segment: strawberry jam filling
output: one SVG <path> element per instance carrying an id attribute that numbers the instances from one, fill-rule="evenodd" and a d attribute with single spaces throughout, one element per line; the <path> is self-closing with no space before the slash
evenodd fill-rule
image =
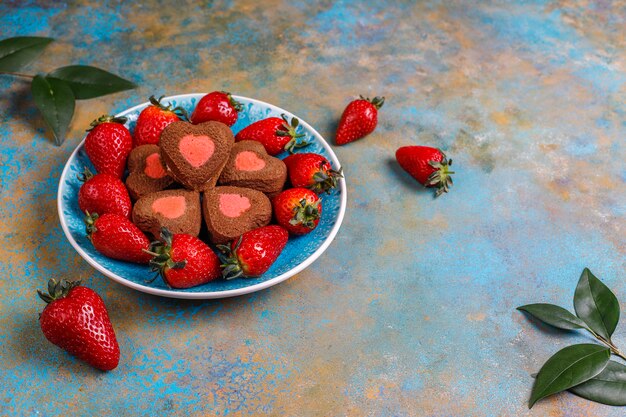
<path id="1" fill-rule="evenodd" d="M 153 179 L 158 179 L 162 178 L 167 175 L 167 174 L 163 167 L 159 154 L 155 152 L 146 157 L 145 166 L 144 171 L 145 175 Z"/>
<path id="2" fill-rule="evenodd" d="M 152 204 L 151 209 L 152 207 L 153 212 L 161 215 L 169 219 L 174 219 L 179 217 L 183 215 L 185 211 L 186 207 L 186 202 L 184 196 L 169 196 L 156 199 Z"/>
<path id="3" fill-rule="evenodd" d="M 215 144 L 208 136 L 204 135 L 197 136 L 192 134 L 181 137 L 178 148 L 183 157 L 192 167 L 197 168 L 206 163 L 212 156 L 215 150 Z"/>
<path id="4" fill-rule="evenodd" d="M 256 171 L 260 170 L 264 168 L 266 164 L 264 160 L 259 157 L 255 152 L 249 151 L 244 151 L 239 153 L 238 153 L 235 159 L 235 169 L 242 171 Z"/>
<path id="5" fill-rule="evenodd" d="M 222 214 L 227 217 L 234 218 L 238 217 L 251 207 L 250 200 L 246 197 L 239 194 L 220 194 L 219 199 L 219 209 Z"/>

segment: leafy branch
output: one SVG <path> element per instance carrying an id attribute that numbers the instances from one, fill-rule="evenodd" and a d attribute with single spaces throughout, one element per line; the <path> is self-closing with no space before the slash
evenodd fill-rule
<path id="1" fill-rule="evenodd" d="M 62 145 L 75 110 L 75 101 L 93 98 L 135 88 L 135 84 L 116 75 L 96 67 L 84 65 L 72 65 L 58 68 L 44 75 L 40 74 L 32 75 L 21 71 L 35 60 L 54 39 L 43 37 L 14 37 L 0 41 L 0 74 L 4 74 L 24 78 L 31 79 L 31 90 L 35 104 L 41 113 L 47 125 L 52 129 L 56 145 Z"/>
<path id="2" fill-rule="evenodd" d="M 586 330 L 603 344 L 578 344 L 564 348 L 548 359 L 536 376 L 529 404 L 530 409 L 538 401 L 548 396 L 567 390 L 586 399 L 610 405 L 626 405 L 626 365 L 609 360 L 612 354 L 626 360 L 625 356 L 610 339 L 619 321 L 620 309 L 618 300 L 608 287 L 592 274 L 589 268 L 584 268 L 574 294 L 574 307 L 576 315 L 559 306 L 550 304 L 531 304 L 518 307 L 518 310 L 525 312 L 547 324 L 562 330 Z"/>

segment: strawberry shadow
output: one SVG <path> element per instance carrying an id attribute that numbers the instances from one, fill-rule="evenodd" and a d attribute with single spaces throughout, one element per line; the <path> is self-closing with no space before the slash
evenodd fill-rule
<path id="1" fill-rule="evenodd" d="M 45 337 L 39 325 L 38 317 L 38 313 L 33 313 L 29 311 L 15 316 L 13 321 L 14 325 L 12 333 L 15 335 L 15 346 L 9 349 L 21 355 L 21 361 L 29 364 L 28 368 L 33 369 L 46 369 L 57 374 L 59 379 L 68 378 L 68 382 L 72 380 L 77 376 L 92 378 L 96 378 L 106 373 L 94 368 L 49 342 Z"/>
<path id="2" fill-rule="evenodd" d="M 421 184 L 400 167 L 395 158 L 388 157 L 385 164 L 388 172 L 399 181 L 407 188 L 419 194 L 430 195 L 434 199 L 434 193 L 433 189 L 422 186 Z"/>

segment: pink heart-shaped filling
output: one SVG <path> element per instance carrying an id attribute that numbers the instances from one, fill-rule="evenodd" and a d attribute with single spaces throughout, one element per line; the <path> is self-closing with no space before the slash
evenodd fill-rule
<path id="1" fill-rule="evenodd" d="M 264 168 L 267 163 L 254 152 L 250 151 L 244 151 L 239 153 L 238 153 L 235 159 L 235 169 L 242 171 L 256 171 L 260 170 Z"/>
<path id="2" fill-rule="evenodd" d="M 153 201 L 151 207 L 154 213 L 159 214 L 169 219 L 174 219 L 179 217 L 183 215 L 185 211 L 186 207 L 186 202 L 184 196 L 171 196 L 159 198 Z"/>
<path id="3" fill-rule="evenodd" d="M 205 135 L 197 136 L 189 134 L 181 138 L 178 148 L 183 157 L 192 167 L 197 168 L 205 164 L 212 156 L 215 150 L 215 145 L 212 139 Z"/>
<path id="4" fill-rule="evenodd" d="M 163 167 L 159 154 L 155 152 L 146 157 L 144 171 L 145 175 L 149 177 L 154 179 L 158 179 L 162 178 L 167 175 L 167 174 Z"/>
<path id="5" fill-rule="evenodd" d="M 227 217 L 234 218 L 238 217 L 247 210 L 251 207 L 250 200 L 246 197 L 239 194 L 219 194 L 219 209 L 222 214 Z"/>

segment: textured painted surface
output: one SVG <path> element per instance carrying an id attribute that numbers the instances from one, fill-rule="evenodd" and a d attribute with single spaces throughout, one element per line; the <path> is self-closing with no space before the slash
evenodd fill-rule
<path id="1" fill-rule="evenodd" d="M 534 372 L 553 353 L 568 343 L 590 339 L 572 333 L 563 337 L 524 318 L 513 309 L 526 302 L 553 301 L 569 307 L 579 272 L 587 265 L 625 301 L 626 114 L 626 48 L 624 2 L 525 1 L 468 3 L 457 2 L 383 5 L 358 1 L 294 3 L 266 2 L 207 2 L 201 5 L 118 3 L 99 8 L 97 2 L 68 6 L 49 1 L 40 5 L 10 1 L 0 4 L 0 36 L 42 34 L 60 39 L 33 69 L 42 71 L 71 62 L 94 63 L 139 82 L 138 90 L 80 103 L 69 138 L 62 148 L 54 147 L 33 107 L 26 83 L 0 75 L 1 204 L 0 209 L 0 375 L 0 415 L 161 415 L 440 416 L 621 416 L 624 410 L 592 404 L 565 393 L 541 402 L 530 412 L 526 406 Z M 62 166 L 93 117 L 144 101 L 147 96 L 222 89 L 271 102 L 302 116 L 327 137 L 331 137 L 342 108 L 356 94 L 387 96 L 378 130 L 366 140 L 335 149 L 348 175 L 349 206 L 344 224 L 330 250 L 306 271 L 279 286 L 254 295 L 221 301 L 193 302 L 156 298 L 127 289 L 94 272 L 67 244 L 58 224 L 55 197 Z M 80 278 L 101 293 L 109 308 L 123 354 L 119 368 L 108 374 L 97 372 L 48 344 L 38 329 L 37 314 L 42 307 L 33 294 L 51 276 Z M 412 143 L 440 146 L 456 161 L 456 185 L 450 194 L 434 201 L 391 162 L 395 148 Z M 626 324 L 617 329 L 615 343 L 626 347 Z"/>

